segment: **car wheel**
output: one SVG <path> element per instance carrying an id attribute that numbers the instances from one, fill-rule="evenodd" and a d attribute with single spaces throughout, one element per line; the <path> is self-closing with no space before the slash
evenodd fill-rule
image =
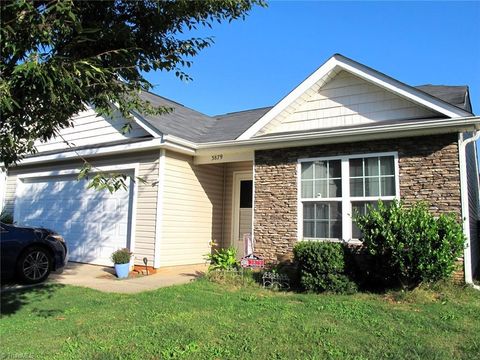
<path id="1" fill-rule="evenodd" d="M 51 269 L 51 264 L 52 262 L 50 254 L 44 248 L 38 247 L 31 247 L 24 252 L 20 257 L 17 263 L 17 274 L 22 282 L 30 284 L 39 283 L 43 281 L 49 276 Z"/>

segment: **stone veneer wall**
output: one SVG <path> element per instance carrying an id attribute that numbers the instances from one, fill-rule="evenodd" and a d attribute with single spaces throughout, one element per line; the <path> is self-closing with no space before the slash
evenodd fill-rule
<path id="1" fill-rule="evenodd" d="M 254 235 L 256 252 L 268 262 L 272 263 L 291 258 L 293 247 L 297 241 L 297 159 L 302 158 L 398 151 L 399 160 L 400 196 L 407 204 L 419 200 L 427 200 L 431 205 L 431 211 L 436 214 L 444 212 L 454 212 L 461 216 L 460 181 L 457 134 L 446 134 L 433 136 L 405 138 L 363 142 L 324 145 L 259 151 L 255 152 L 255 194 L 254 217 Z"/>

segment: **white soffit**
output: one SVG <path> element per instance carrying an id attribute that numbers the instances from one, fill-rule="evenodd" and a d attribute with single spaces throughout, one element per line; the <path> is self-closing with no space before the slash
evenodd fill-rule
<path id="1" fill-rule="evenodd" d="M 242 134 L 236 140 L 246 140 L 252 138 L 263 128 L 272 121 L 281 120 L 289 108 L 293 109 L 296 107 L 295 103 L 300 103 L 303 95 L 308 92 L 317 90 L 342 70 L 349 72 L 371 83 L 396 94 L 419 105 L 437 112 L 451 118 L 472 116 L 471 114 L 459 108 L 403 83 L 388 76 L 339 54 L 335 54 L 278 103 L 262 117 Z"/>

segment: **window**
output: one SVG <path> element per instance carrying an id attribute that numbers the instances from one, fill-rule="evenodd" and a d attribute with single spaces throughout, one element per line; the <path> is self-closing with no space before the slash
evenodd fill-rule
<path id="1" fill-rule="evenodd" d="M 360 156 L 346 156 L 337 158 L 305 159 L 299 160 L 299 225 L 299 238 L 310 239 L 357 239 L 361 237 L 361 233 L 352 221 L 352 214 L 356 212 L 364 214 L 368 204 L 375 204 L 380 198 L 386 203 L 398 197 L 397 155 L 393 153 L 383 154 L 372 154 Z"/>
<path id="2" fill-rule="evenodd" d="M 340 238 L 342 225 L 342 207 L 341 164 L 341 160 L 333 160 L 329 161 L 323 161 L 301 162 L 301 196 L 303 204 L 303 237 L 308 238 Z"/>

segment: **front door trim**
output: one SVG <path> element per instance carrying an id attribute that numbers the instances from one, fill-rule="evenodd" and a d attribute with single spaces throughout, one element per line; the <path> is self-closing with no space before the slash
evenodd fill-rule
<path id="1" fill-rule="evenodd" d="M 231 233 L 230 246 L 237 248 L 236 247 L 236 235 L 239 231 L 240 195 L 240 187 L 241 181 L 253 180 L 253 171 L 233 171 L 232 196 L 232 226 Z"/>

